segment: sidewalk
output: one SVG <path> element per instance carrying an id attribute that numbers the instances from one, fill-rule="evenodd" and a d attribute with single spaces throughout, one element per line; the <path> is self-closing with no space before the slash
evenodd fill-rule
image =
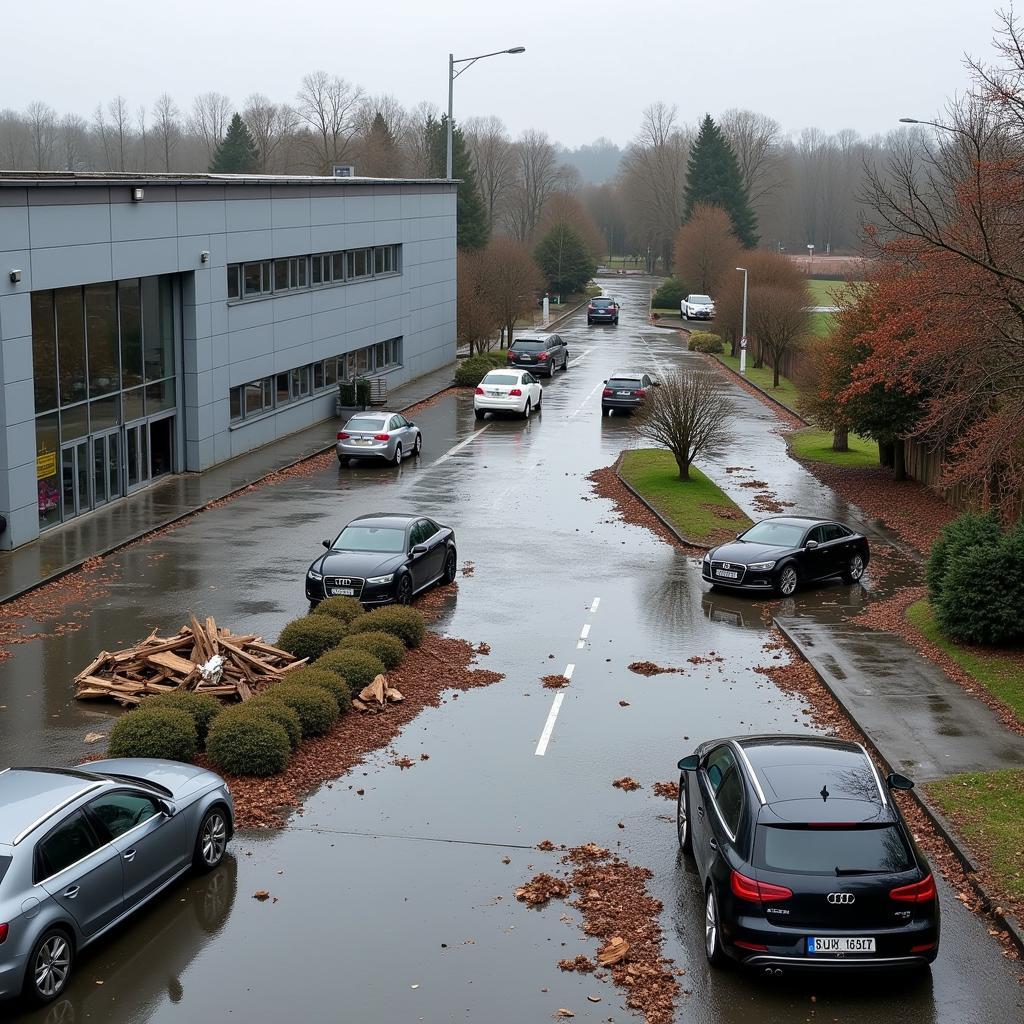
<path id="1" fill-rule="evenodd" d="M 264 477 L 333 446 L 339 424 L 331 418 L 200 473 L 179 474 L 47 532 L 35 541 L 8 552 L 0 552 L 0 603 L 8 600 L 79 567 L 85 560 L 103 554 L 177 520 Z M 455 364 L 450 364 L 395 389 L 389 394 L 388 408 L 399 410 L 412 406 L 451 386 Z"/>

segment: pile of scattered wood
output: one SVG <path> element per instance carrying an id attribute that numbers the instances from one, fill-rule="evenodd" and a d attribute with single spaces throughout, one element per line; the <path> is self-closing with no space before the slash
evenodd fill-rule
<path id="1" fill-rule="evenodd" d="M 352 705 L 356 710 L 364 712 L 381 710 L 389 704 L 402 702 L 404 698 L 398 689 L 389 685 L 385 675 L 379 673 L 374 680 L 353 698 Z"/>
<path id="2" fill-rule="evenodd" d="M 256 634 L 237 635 L 217 625 L 212 617 L 207 617 L 203 625 L 193 614 L 188 625 L 182 627 L 175 637 L 159 637 L 155 631 L 139 644 L 121 651 L 103 652 L 74 679 L 78 699 L 108 698 L 127 705 L 139 705 L 147 696 L 175 691 L 192 691 L 214 695 L 226 701 L 245 700 L 307 662 L 266 643 Z"/>

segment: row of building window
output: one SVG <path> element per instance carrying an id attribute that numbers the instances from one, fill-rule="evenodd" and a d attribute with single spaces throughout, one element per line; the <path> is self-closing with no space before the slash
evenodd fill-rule
<path id="1" fill-rule="evenodd" d="M 402 363 L 402 338 L 395 338 L 336 357 L 333 357 L 231 388 L 230 393 L 230 420 L 235 423 L 264 414 L 310 395 L 330 390 L 342 380 L 347 380 L 392 368 Z"/>
<path id="2" fill-rule="evenodd" d="M 393 244 L 366 248 L 227 265 L 227 291 L 229 300 L 249 299 L 313 287 L 362 280 L 401 273 L 401 244 Z"/>

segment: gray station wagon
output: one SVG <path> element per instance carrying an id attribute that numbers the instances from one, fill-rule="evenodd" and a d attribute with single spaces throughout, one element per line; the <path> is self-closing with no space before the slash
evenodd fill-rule
<path id="1" fill-rule="evenodd" d="M 45 1004 L 66 990 L 77 953 L 111 929 L 190 869 L 210 871 L 220 863 L 233 830 L 233 802 L 226 784 L 218 775 L 197 766 L 164 760 L 127 758 L 92 762 L 80 769 L 12 768 L 0 772 L 0 998 L 24 994 L 28 1000 Z"/>

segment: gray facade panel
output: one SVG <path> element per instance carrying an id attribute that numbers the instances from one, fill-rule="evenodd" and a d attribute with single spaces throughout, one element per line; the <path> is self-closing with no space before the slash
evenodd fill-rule
<path id="1" fill-rule="evenodd" d="M 110 208 L 111 239 L 115 242 L 176 236 L 178 232 L 176 206 L 171 202 L 150 202 L 148 195 L 144 202 L 112 204 Z"/>
<path id="2" fill-rule="evenodd" d="M 32 288 L 37 290 L 113 280 L 110 245 L 106 243 L 99 243 L 59 247 L 32 249 L 31 256 Z"/>
<path id="3" fill-rule="evenodd" d="M 172 272 L 177 266 L 177 240 L 173 237 L 165 237 L 113 243 L 111 247 L 111 265 L 113 277 L 117 279 L 136 277 L 155 276 Z"/>
<path id="4" fill-rule="evenodd" d="M 90 205 L 29 206 L 30 245 L 35 249 L 48 246 L 69 246 L 109 241 L 111 236 L 111 207 L 104 202 Z"/>
<path id="5" fill-rule="evenodd" d="M 7 207 L 0 206 L 0 250 L 22 250 L 29 248 L 29 219 L 27 206 Z"/>

